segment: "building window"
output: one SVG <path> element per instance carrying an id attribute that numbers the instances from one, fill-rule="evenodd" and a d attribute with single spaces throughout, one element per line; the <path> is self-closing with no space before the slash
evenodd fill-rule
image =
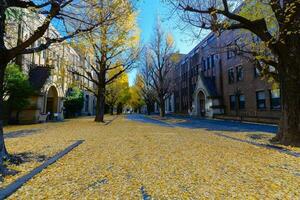
<path id="1" fill-rule="evenodd" d="M 227 48 L 227 59 L 230 59 L 234 57 L 235 55 L 235 51 L 232 50 L 232 48 L 230 48 L 230 44 Z"/>
<path id="2" fill-rule="evenodd" d="M 236 101 L 235 95 L 230 95 L 230 110 L 235 110 L 235 103 L 236 105 L 235 99 Z"/>
<path id="3" fill-rule="evenodd" d="M 229 84 L 234 83 L 234 70 L 235 69 L 231 68 L 229 69 L 228 70 L 228 82 Z"/>
<path id="4" fill-rule="evenodd" d="M 239 94 L 239 109 L 245 109 L 245 97 L 242 93 L 240 96 Z"/>
<path id="5" fill-rule="evenodd" d="M 215 67 L 215 63 L 214 60 L 215 62 L 214 57 L 216 56 L 212 55 L 211 56 L 211 67 L 214 68 Z"/>
<path id="6" fill-rule="evenodd" d="M 205 71 L 206 69 L 206 64 L 205 59 L 202 58 L 202 70 Z"/>
<path id="7" fill-rule="evenodd" d="M 237 81 L 242 81 L 244 77 L 243 68 L 242 66 L 238 66 L 236 70 L 237 76 Z"/>
<path id="8" fill-rule="evenodd" d="M 57 67 L 60 68 L 60 59 L 58 54 L 56 60 L 57 58 Z"/>
<path id="9" fill-rule="evenodd" d="M 256 93 L 257 109 L 266 109 L 266 104 L 265 91 L 257 91 Z"/>
<path id="10" fill-rule="evenodd" d="M 260 71 L 258 68 L 254 67 L 254 77 L 256 78 L 260 77 L 261 72 Z"/>
<path id="11" fill-rule="evenodd" d="M 89 95 L 86 95 L 85 102 L 85 112 L 88 112 L 89 110 Z"/>
<path id="12" fill-rule="evenodd" d="M 281 108 L 280 97 L 280 90 L 278 89 L 273 89 L 275 90 L 270 90 L 270 106 L 272 110 L 279 110 Z"/>
<path id="13" fill-rule="evenodd" d="M 42 58 L 45 59 L 46 59 L 46 50 L 43 50 L 42 53 Z"/>
<path id="14" fill-rule="evenodd" d="M 207 69 L 210 69 L 210 58 L 209 57 L 205 60 L 207 60 Z"/>

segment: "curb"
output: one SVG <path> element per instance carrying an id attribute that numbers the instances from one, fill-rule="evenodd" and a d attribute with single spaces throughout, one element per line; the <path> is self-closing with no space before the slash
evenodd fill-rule
<path id="1" fill-rule="evenodd" d="M 27 174 L 19 178 L 15 181 L 4 188 L 0 190 L 0 199 L 4 199 L 10 196 L 11 195 L 20 188 L 27 182 L 50 165 L 56 162 L 56 161 L 64 156 L 72 150 L 84 142 L 84 140 L 79 140 L 74 143 L 52 157 L 36 168 L 31 171 Z"/>

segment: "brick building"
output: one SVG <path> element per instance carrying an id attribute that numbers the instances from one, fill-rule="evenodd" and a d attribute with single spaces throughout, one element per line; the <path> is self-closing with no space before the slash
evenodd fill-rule
<path id="1" fill-rule="evenodd" d="M 190 52 L 180 60 L 175 69 L 176 70 L 175 83 L 177 87 L 174 92 L 175 102 L 175 113 L 188 114 L 196 116 L 241 119 L 249 121 L 253 121 L 274 122 L 278 120 L 280 115 L 280 99 L 279 90 L 272 89 L 272 85 L 260 77 L 260 73 L 257 69 L 252 59 L 235 50 L 234 45 L 238 45 L 247 48 L 244 41 L 257 41 L 257 38 L 253 37 L 250 33 L 244 33 L 238 30 L 234 31 L 225 31 L 218 37 L 212 32 L 205 38 Z"/>

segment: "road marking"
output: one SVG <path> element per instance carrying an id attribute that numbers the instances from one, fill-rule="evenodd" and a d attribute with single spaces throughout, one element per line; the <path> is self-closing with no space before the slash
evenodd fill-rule
<path id="1" fill-rule="evenodd" d="M 4 199 L 8 197 L 18 190 L 20 188 L 27 182 L 31 179 L 36 175 L 46 168 L 50 165 L 56 162 L 56 161 L 64 156 L 72 150 L 84 142 L 84 140 L 79 140 L 74 143 L 66 148 L 62 151 L 58 153 L 48 160 L 36 168 L 31 171 L 27 174 L 17 179 L 17 180 L 10 184 L 6 187 L 0 190 L 0 199 Z"/>

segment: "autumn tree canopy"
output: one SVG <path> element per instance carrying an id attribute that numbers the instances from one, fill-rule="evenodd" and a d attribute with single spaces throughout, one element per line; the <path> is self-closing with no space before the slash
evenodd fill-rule
<path id="1" fill-rule="evenodd" d="M 150 42 L 148 50 L 145 53 L 145 58 L 150 58 L 149 63 L 144 63 L 149 66 L 145 66 L 148 71 L 150 80 L 149 83 L 152 88 L 155 92 L 154 92 L 156 100 L 160 108 L 160 113 L 161 117 L 165 117 L 165 101 L 171 93 L 172 81 L 172 70 L 176 64 L 172 61 L 172 57 L 175 53 L 175 45 L 173 37 L 170 33 L 165 33 L 161 26 L 159 22 L 158 22 L 154 29 L 154 35 L 152 41 Z"/>
<path id="2" fill-rule="evenodd" d="M 113 23 L 103 23 L 97 30 L 90 34 L 83 35 L 79 41 L 75 41 L 77 48 L 88 58 L 92 58 L 87 62 L 87 66 L 83 66 L 78 69 L 69 69 L 70 72 L 83 78 L 92 84 L 84 84 L 83 87 L 94 94 L 97 98 L 96 113 L 95 121 L 99 122 L 103 122 L 104 118 L 104 108 L 105 102 L 106 86 L 112 83 L 121 75 L 127 71 L 129 71 L 134 67 L 139 55 L 139 29 L 137 28 L 136 17 L 136 13 L 130 1 L 128 0 L 107 0 L 102 1 L 101 10 L 94 9 L 99 18 L 103 19 L 107 16 L 102 12 L 104 10 L 110 13 L 110 17 L 113 21 Z"/>
<path id="3" fill-rule="evenodd" d="M 106 104 L 110 107 L 110 112 L 112 115 L 114 110 L 117 106 L 121 106 L 122 107 L 129 102 L 130 96 L 129 86 L 128 77 L 127 73 L 123 73 L 118 77 L 111 83 L 107 86 L 105 96 L 106 100 Z M 122 67 L 120 67 L 110 71 L 109 70 L 108 77 L 110 77 L 122 70 L 123 70 Z"/>
<path id="4" fill-rule="evenodd" d="M 3 158 L 9 158 L 5 147 L 3 135 L 3 102 L 2 98 L 4 94 L 3 83 L 4 85 L 4 76 L 7 65 L 19 56 L 24 54 L 28 54 L 41 51 L 47 49 L 51 44 L 64 41 L 94 30 L 94 29 L 110 19 L 110 13 L 106 12 L 101 13 L 106 17 L 100 18 L 92 12 L 89 12 L 95 8 L 99 8 L 101 1 L 91 0 L 84 0 L 80 1 L 74 0 L 16 0 L 0 0 L 0 81 L 0 157 L 1 172 L 3 171 L 2 162 Z M 7 42 L 10 36 L 9 33 L 12 29 L 9 25 L 14 22 L 16 27 L 20 27 L 17 22 L 21 20 L 30 22 L 28 24 L 33 27 L 31 33 L 25 38 L 16 38 L 17 41 Z M 60 34 L 54 34 L 49 37 L 45 34 L 54 21 L 58 24 Z M 38 45 L 32 45 L 41 38 L 43 38 L 42 42 Z M 28 18 L 28 13 L 30 13 L 34 18 Z"/>

